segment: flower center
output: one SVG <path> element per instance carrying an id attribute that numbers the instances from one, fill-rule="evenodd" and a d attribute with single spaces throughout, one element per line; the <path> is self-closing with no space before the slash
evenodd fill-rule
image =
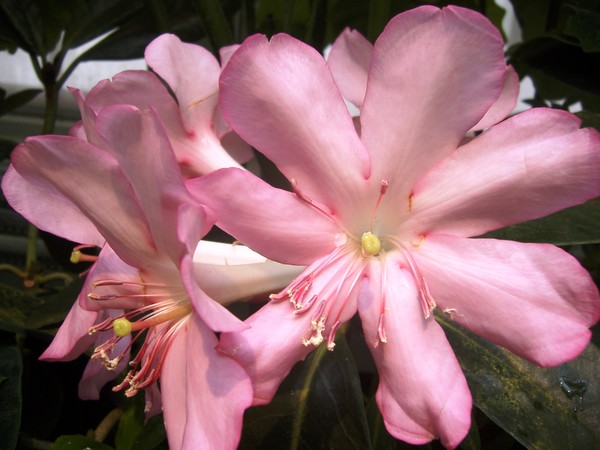
<path id="1" fill-rule="evenodd" d="M 110 280 L 99 280 L 92 285 L 96 288 L 110 286 L 119 286 L 130 285 L 142 288 L 142 293 L 99 294 L 95 292 L 88 294 L 88 298 L 96 303 L 100 309 L 113 309 L 117 307 L 125 311 L 119 317 L 110 317 L 89 329 L 88 334 L 112 330 L 115 335 L 96 347 L 91 358 L 99 360 L 109 370 L 115 370 L 124 358 L 127 358 L 133 343 L 141 337 L 144 341 L 138 351 L 129 363 L 130 369 L 122 383 L 114 387 L 113 391 L 125 390 L 125 395 L 131 397 L 139 391 L 157 381 L 161 372 L 161 368 L 170 345 L 177 333 L 185 324 L 192 310 L 192 306 L 183 293 L 174 296 L 170 293 L 151 293 L 152 288 L 164 288 L 165 286 L 141 282 Z M 124 338 L 131 336 L 131 340 L 118 344 Z"/>
<path id="2" fill-rule="evenodd" d="M 364 257 L 372 256 L 376 256 L 380 252 L 381 248 L 381 242 L 379 238 L 370 231 L 362 233 L 361 240 L 361 250 Z"/>

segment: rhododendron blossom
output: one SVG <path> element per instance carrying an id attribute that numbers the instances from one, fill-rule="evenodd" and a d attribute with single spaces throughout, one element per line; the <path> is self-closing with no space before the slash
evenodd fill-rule
<path id="1" fill-rule="evenodd" d="M 472 402 L 465 378 L 434 313 L 437 309 L 477 334 L 543 366 L 559 364 L 577 356 L 591 339 L 590 326 L 600 318 L 599 294 L 589 275 L 572 256 L 553 246 L 472 237 L 512 224 L 540 217 L 600 195 L 600 136 L 593 129 L 579 129 L 580 121 L 570 113 L 542 108 L 530 110 L 495 124 L 485 124 L 486 131 L 470 140 L 464 136 L 484 119 L 499 122 L 508 112 L 487 114 L 500 104 L 515 103 L 506 85 L 507 70 L 501 36 L 489 21 L 476 12 L 456 7 L 439 9 L 427 5 L 394 17 L 372 47 L 359 127 L 355 126 L 326 61 L 314 49 L 287 35 L 249 37 L 236 52 L 222 72 L 220 88 L 222 114 L 235 131 L 246 141 L 270 158 L 290 181 L 293 192 L 276 189 L 251 174 L 238 169 L 222 169 L 188 183 L 191 191 L 217 214 L 217 224 L 257 252 L 283 263 L 309 265 L 303 273 L 247 321 L 248 330 L 221 333 L 220 348 L 241 363 L 253 379 L 255 404 L 268 403 L 293 365 L 319 344 L 335 347 L 336 332 L 357 312 L 380 375 L 376 398 L 390 434 L 417 445 L 439 437 L 446 447 L 457 447 L 469 429 Z"/>
<path id="2" fill-rule="evenodd" d="M 125 71 L 115 75 L 112 79 L 99 82 L 85 97 L 79 89 L 70 89 L 80 108 L 82 120 L 72 128 L 71 133 L 98 146 L 94 129 L 95 117 L 104 108 L 111 105 L 128 104 L 143 109 L 152 107 L 160 117 L 183 173 L 187 177 L 196 176 L 224 167 L 241 167 L 239 163 L 248 161 L 252 156 L 251 149 L 223 121 L 218 106 L 218 81 L 221 71 L 220 63 L 209 51 L 198 45 L 183 42 L 174 35 L 164 34 L 152 41 L 145 50 L 146 62 L 169 86 L 175 97 L 171 96 L 159 78 L 151 71 L 135 70 Z M 226 62 L 236 46 L 222 49 L 222 60 Z"/>
<path id="3" fill-rule="evenodd" d="M 252 388 L 247 374 L 235 361 L 217 351 L 215 331 L 239 331 L 247 327 L 222 306 L 232 301 L 283 285 L 299 272 L 270 262 L 227 266 L 227 257 L 216 265 L 206 264 L 206 258 L 194 256 L 201 238 L 214 223 L 213 214 L 189 196 L 160 120 L 154 111 L 121 105 L 104 108 L 95 119 L 95 131 L 105 150 L 71 136 L 43 136 L 30 138 L 13 152 L 11 165 L 2 183 L 5 196 L 15 209 L 39 227 L 63 237 L 102 248 L 97 258 L 82 246 L 77 246 L 72 259 L 93 261 L 82 292 L 43 358 L 51 360 L 71 359 L 82 353 L 93 341 L 95 348 L 79 388 L 83 398 L 97 398 L 101 386 L 127 366 L 128 371 L 123 381 L 114 388 L 130 396 L 146 388 L 146 411 L 150 414 L 163 410 L 170 445 L 174 448 L 235 448 L 239 439 L 243 412 L 251 402 Z M 141 345 L 130 361 L 129 354 L 134 342 Z M 240 262 L 257 260 L 246 252 Z M 156 382 L 160 379 L 160 396 Z M 208 246 L 203 242 L 198 251 Z"/>

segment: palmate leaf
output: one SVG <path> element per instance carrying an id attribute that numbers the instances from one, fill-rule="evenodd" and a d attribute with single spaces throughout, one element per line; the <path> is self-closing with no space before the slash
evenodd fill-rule
<path id="1" fill-rule="evenodd" d="M 334 351 L 327 351 L 325 344 L 320 346 L 304 361 L 298 364 L 284 382 L 272 402 L 268 405 L 251 408 L 246 412 L 240 449 L 260 449 L 283 448 L 292 450 L 301 449 L 367 449 L 371 447 L 358 372 L 344 337 L 338 337 Z"/>
<path id="2" fill-rule="evenodd" d="M 472 334 L 441 314 L 437 319 L 441 323 L 466 375 L 476 406 L 495 422 L 525 446 L 531 449 L 559 449 L 563 450 L 592 449 L 599 448 L 600 438 L 600 387 L 597 382 L 600 371 L 600 350 L 591 343 L 578 359 L 556 368 L 540 368 L 487 341 Z"/>

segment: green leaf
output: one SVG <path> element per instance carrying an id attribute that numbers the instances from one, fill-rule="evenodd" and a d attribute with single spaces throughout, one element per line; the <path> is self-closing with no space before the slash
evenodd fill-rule
<path id="1" fill-rule="evenodd" d="M 233 43 L 233 35 L 229 24 L 225 16 L 222 5 L 219 0 L 194 0 L 194 3 L 199 13 L 204 27 L 212 47 L 213 53 L 218 57 L 219 49 Z"/>
<path id="2" fill-rule="evenodd" d="M 21 389 L 22 361 L 20 352 L 16 346 L 0 345 L 0 376 L 3 380 L 0 384 L 0 413 L 0 448 L 5 449 L 12 449 L 16 447 L 21 421 L 21 402 L 22 404 Z"/>
<path id="3" fill-rule="evenodd" d="M 80 450 L 84 449 L 95 450 L 115 450 L 110 446 L 99 442 L 89 437 L 78 435 L 65 435 L 59 437 L 54 443 L 51 450 Z"/>
<path id="4" fill-rule="evenodd" d="M 144 425 L 144 405 L 143 398 L 138 396 L 128 409 L 124 412 L 120 419 L 115 440 L 115 445 L 117 450 L 151 450 L 157 447 L 166 440 L 166 433 L 161 415 L 155 416 L 150 419 Z"/>
<path id="5" fill-rule="evenodd" d="M 600 51 L 600 13 L 580 8 L 572 7 L 575 14 L 568 19 L 564 32 L 566 34 L 577 38 L 584 52 L 596 52 Z"/>
<path id="6" fill-rule="evenodd" d="M 26 104 L 42 92 L 40 89 L 28 89 L 17 92 L 8 96 L 5 96 L 5 91 L 0 88 L 0 116 L 1 116 L 17 108 Z"/>
<path id="7" fill-rule="evenodd" d="M 4 284 L 0 284 L 0 329 L 15 332 L 40 328 L 61 322 L 69 311 L 82 287 L 82 280 L 77 280 L 55 295 L 39 296 L 30 295 L 26 291 Z"/>
<path id="8" fill-rule="evenodd" d="M 600 112 L 600 85 L 597 81 L 600 77 L 600 53 L 585 53 L 578 47 L 564 43 L 552 38 L 538 38 L 511 48 L 508 61 L 513 64 L 520 77 L 529 76 L 535 85 L 536 95 L 548 101 L 566 99 L 567 105 L 580 101 L 584 109 Z"/>
<path id="9" fill-rule="evenodd" d="M 2 37 L 11 37 L 15 44 L 27 52 L 39 55 L 45 55 L 53 47 L 48 47 L 44 41 L 43 32 L 43 21 L 41 13 L 41 9 L 40 0 L 0 0 L 0 9 L 7 22 L 10 24 L 10 32 Z M 8 31 L 1 31 L 2 35 Z"/>
<path id="10" fill-rule="evenodd" d="M 532 449 L 551 449 L 572 450 L 597 448 L 600 441 L 600 393 L 595 383 L 600 372 L 600 351 L 592 343 L 578 359 L 560 367 L 545 369 L 538 367 L 487 341 L 474 335 L 440 314 L 437 319 L 444 328 L 464 371 L 476 405 L 490 418 L 525 446 Z M 590 386 L 589 393 L 580 387 L 586 383 Z"/>
<path id="11" fill-rule="evenodd" d="M 600 199 L 593 199 L 584 204 L 566 209 L 546 217 L 506 227 L 486 234 L 481 237 L 513 240 L 523 242 L 544 242 L 559 245 L 570 245 L 592 243 L 600 243 Z"/>
<path id="12" fill-rule="evenodd" d="M 338 337 L 334 351 L 328 352 L 325 345 L 319 346 L 306 360 L 298 364 L 287 378 L 270 404 L 249 409 L 244 416 L 244 426 L 240 449 L 272 448 L 301 449 L 370 449 L 369 436 L 360 383 L 356 367 L 344 337 Z"/>

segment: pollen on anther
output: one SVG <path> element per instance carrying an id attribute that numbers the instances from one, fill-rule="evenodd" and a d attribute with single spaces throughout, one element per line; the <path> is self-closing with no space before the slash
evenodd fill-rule
<path id="1" fill-rule="evenodd" d="M 126 336 L 130 334 L 132 330 L 132 323 L 127 319 L 123 317 L 113 320 L 113 329 L 116 336 L 122 337 Z"/>
<path id="2" fill-rule="evenodd" d="M 363 256 L 372 256 L 376 255 L 380 252 L 381 248 L 381 243 L 378 237 L 370 231 L 366 231 L 368 232 L 363 233 L 361 237 L 361 244 L 362 252 Z"/>
<path id="3" fill-rule="evenodd" d="M 80 263 L 81 256 L 81 252 L 78 250 L 73 250 L 70 257 L 70 262 L 74 264 L 77 264 L 79 261 Z"/>

